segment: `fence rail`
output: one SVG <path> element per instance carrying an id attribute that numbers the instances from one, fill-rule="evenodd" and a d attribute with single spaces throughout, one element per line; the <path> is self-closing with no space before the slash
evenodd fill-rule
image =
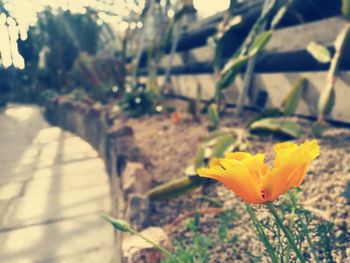
<path id="1" fill-rule="evenodd" d="M 278 25 L 277 30 L 323 20 L 331 17 L 335 17 L 341 15 L 341 0 L 336 0 L 332 1 L 326 0 L 294 0 L 284 17 Z M 260 57 L 257 67 L 257 72 L 275 72 L 301 70 L 304 71 L 317 71 L 327 69 L 327 65 L 323 65 L 311 60 L 313 58 L 307 54 L 305 50 L 298 50 L 291 52 L 268 52 Z M 223 60 L 231 56 L 242 43 L 248 34 L 261 12 L 263 1 L 259 0 L 250 3 L 249 5 L 244 5 L 235 11 L 233 15 L 240 15 L 243 19 L 240 25 L 232 28 L 225 37 L 222 54 Z M 187 52 L 192 50 L 206 46 L 208 38 L 216 33 L 218 25 L 223 19 L 225 13 L 219 13 L 217 15 L 193 25 L 189 26 L 188 30 L 181 35 L 177 46 L 176 53 Z M 174 68 L 172 74 L 189 74 L 212 73 L 212 69 L 211 60 L 204 63 L 196 63 Z M 147 53 L 145 50 L 141 57 L 139 67 L 142 76 L 146 73 L 144 69 L 147 62 Z M 277 63 L 286 59 L 291 60 L 282 70 Z M 169 53 L 171 49 L 171 44 L 165 47 L 165 52 Z M 158 74 L 164 74 L 164 69 L 160 68 Z M 347 63 L 341 67 L 344 69 L 348 69 Z M 281 5 L 286 1 L 281 1 Z M 300 63 L 306 63 L 301 66 Z M 297 55 L 298 59 L 294 59 Z"/>

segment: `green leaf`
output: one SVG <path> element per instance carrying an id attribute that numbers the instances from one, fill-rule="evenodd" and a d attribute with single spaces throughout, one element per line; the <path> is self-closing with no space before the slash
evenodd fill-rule
<path id="1" fill-rule="evenodd" d="M 277 108 L 266 108 L 261 111 L 261 112 L 258 116 L 253 118 L 247 123 L 247 127 L 249 127 L 252 123 L 262 119 L 271 118 L 281 117 L 283 115 L 281 111 L 281 109 Z"/>
<path id="2" fill-rule="evenodd" d="M 262 119 L 255 122 L 251 124 L 249 128 L 252 133 L 263 133 L 280 134 L 293 138 L 297 138 L 305 134 L 305 130 L 297 123 L 293 121 L 284 119 L 274 118 L 269 118 L 265 119 Z"/>
<path id="3" fill-rule="evenodd" d="M 205 165 L 205 149 L 202 147 L 201 146 L 197 152 L 194 163 L 194 167 L 195 169 L 201 167 Z"/>
<path id="4" fill-rule="evenodd" d="M 156 187 L 147 192 L 146 195 L 149 199 L 151 201 L 164 200 L 173 198 L 187 193 L 195 189 L 201 185 L 206 181 L 206 178 L 203 178 L 199 176 L 184 176 L 186 177 L 179 178 L 163 184 Z"/>
<path id="5" fill-rule="evenodd" d="M 350 0 L 342 0 L 342 14 L 344 18 L 349 19 L 350 19 Z"/>
<path id="6" fill-rule="evenodd" d="M 333 86 L 331 87 L 327 87 L 321 94 L 320 98 L 318 102 L 318 112 L 319 116 L 326 116 L 330 114 L 331 114 L 332 111 L 335 104 L 335 90 Z"/>
<path id="7" fill-rule="evenodd" d="M 220 122 L 220 121 L 217 105 L 215 104 L 211 104 L 209 108 L 209 116 L 211 123 L 210 128 L 215 129 L 217 128 Z"/>
<path id="8" fill-rule="evenodd" d="M 283 101 L 282 104 L 282 110 L 284 114 L 285 115 L 289 116 L 294 114 L 299 104 L 303 91 L 306 87 L 308 82 L 306 78 L 301 78 L 291 90 Z"/>
<path id="9" fill-rule="evenodd" d="M 307 50 L 315 59 L 321 63 L 329 63 L 331 60 L 331 55 L 328 49 L 325 47 L 321 45 L 314 42 L 310 42 L 308 46 L 307 45 Z"/>
<path id="10" fill-rule="evenodd" d="M 276 14 L 273 19 L 271 23 L 271 28 L 275 28 L 277 26 L 284 16 L 287 10 L 288 9 L 286 5 L 285 5 L 281 7 Z"/>
<path id="11" fill-rule="evenodd" d="M 214 144 L 212 143 L 216 141 L 218 137 L 220 137 L 224 135 L 228 135 L 229 133 L 230 132 L 219 130 L 218 131 L 214 131 L 210 133 L 210 134 L 206 136 L 202 139 L 206 146 L 210 146 Z"/>
<path id="12" fill-rule="evenodd" d="M 237 76 L 241 71 L 242 69 L 246 64 L 249 58 L 248 56 L 244 56 L 236 58 L 237 57 L 235 57 L 229 60 L 226 64 L 221 72 L 222 76 L 218 84 L 221 90 L 229 87 L 234 81 Z"/>
<path id="13" fill-rule="evenodd" d="M 266 46 L 269 42 L 270 38 L 271 40 L 272 32 L 270 31 L 264 31 L 257 35 L 249 49 L 249 55 L 252 56 L 262 51 Z"/>
<path id="14" fill-rule="evenodd" d="M 234 137 L 231 135 L 225 135 L 218 139 L 217 143 L 214 148 L 213 150 L 212 157 L 216 157 L 218 158 L 223 157 L 225 153 L 233 150 L 236 141 Z"/>

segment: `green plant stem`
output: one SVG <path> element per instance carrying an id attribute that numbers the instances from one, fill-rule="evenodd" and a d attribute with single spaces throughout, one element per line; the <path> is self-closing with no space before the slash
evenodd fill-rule
<path id="1" fill-rule="evenodd" d="M 302 263 L 306 263 L 306 261 L 300 250 L 297 246 L 294 238 L 292 234 L 288 228 L 284 226 L 282 221 L 279 216 L 275 208 L 272 203 L 273 202 L 267 202 L 266 204 L 269 210 L 275 219 L 277 226 L 282 230 L 286 237 L 290 245 L 295 252 L 297 257 L 300 261 Z"/>
<path id="2" fill-rule="evenodd" d="M 139 237 L 147 242 L 152 245 L 160 251 L 165 255 L 168 257 L 171 257 L 172 255 L 170 251 L 169 251 L 163 247 L 157 244 L 151 240 L 134 230 L 135 229 L 130 228 L 128 229 L 130 233 L 135 235 Z M 181 262 L 180 260 L 179 262 Z"/>
<path id="3" fill-rule="evenodd" d="M 319 263 L 320 262 L 316 253 L 316 250 L 315 249 L 312 241 L 308 230 L 305 224 L 301 221 L 301 223 L 302 227 L 306 234 L 306 238 L 310 248 L 313 256 L 315 260 L 315 263 Z"/>
<path id="4" fill-rule="evenodd" d="M 289 262 L 290 254 L 290 246 L 288 243 L 287 246 L 286 251 L 285 262 Z"/>
<path id="5" fill-rule="evenodd" d="M 312 240 L 310 236 L 309 229 L 308 231 L 307 227 L 302 220 L 303 219 L 300 219 L 300 223 L 302 227 L 304 232 L 305 232 L 307 241 L 313 256 L 315 260 L 315 263 L 319 263 L 320 262 L 318 257 L 314 246 Z M 293 207 L 293 214 L 296 209 L 297 203 L 296 199 L 294 195 L 291 191 L 288 191 L 288 194 L 292 203 Z"/>
<path id="6" fill-rule="evenodd" d="M 223 206 L 223 204 L 218 200 L 209 196 L 205 195 L 201 195 L 200 197 L 201 199 L 206 201 L 212 204 L 213 204 L 218 207 L 222 208 Z"/>
<path id="7" fill-rule="evenodd" d="M 293 213 L 295 212 L 297 204 L 297 201 L 294 195 L 291 191 L 290 189 L 288 192 L 288 194 L 290 199 L 293 207 Z"/>
<path id="8" fill-rule="evenodd" d="M 132 228 L 126 221 L 118 219 L 113 218 L 107 214 L 103 213 L 102 215 L 101 213 L 101 217 L 111 224 L 115 229 L 120 231 L 123 232 L 129 233 L 139 237 L 145 241 L 153 246 L 161 252 L 168 257 L 172 257 L 172 253 L 160 245 L 157 244 Z M 178 258 L 176 258 L 177 262 L 182 263 L 184 263 Z"/>
<path id="9" fill-rule="evenodd" d="M 254 211 L 251 206 L 247 203 L 246 204 L 246 209 L 252 220 L 257 232 L 259 238 L 266 248 L 272 262 L 274 263 L 278 263 L 278 259 L 276 255 L 273 247 L 269 241 L 269 240 L 263 229 L 262 224 L 257 220 L 256 215 Z"/>

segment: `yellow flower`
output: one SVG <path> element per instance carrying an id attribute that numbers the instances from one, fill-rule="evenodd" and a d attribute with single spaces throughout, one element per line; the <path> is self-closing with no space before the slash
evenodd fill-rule
<path id="1" fill-rule="evenodd" d="M 203 177 L 208 177 L 220 181 L 237 194 L 241 198 L 245 201 L 252 204 L 258 204 L 263 203 L 277 199 L 281 195 L 288 191 L 288 189 L 299 186 L 302 183 L 310 162 L 320 155 L 320 148 L 316 140 L 306 142 L 299 146 L 290 142 L 282 143 L 274 145 L 274 151 L 276 156 L 272 170 L 264 162 L 264 154 L 253 155 L 243 152 L 226 153 L 225 158 L 211 160 L 209 164 L 209 168 L 201 168 L 197 170 L 198 174 Z"/>

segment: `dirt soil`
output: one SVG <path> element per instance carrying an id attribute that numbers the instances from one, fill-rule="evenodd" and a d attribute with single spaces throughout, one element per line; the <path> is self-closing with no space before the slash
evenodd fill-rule
<path id="1" fill-rule="evenodd" d="M 234 208 L 240 219 L 235 221 L 230 225 L 229 236 L 237 235 L 239 241 L 233 244 L 228 242 L 223 244 L 218 242 L 210 248 L 210 262 L 252 262 L 254 257 L 263 255 L 264 249 L 256 237 L 248 216 L 246 212 L 244 203 L 231 192 L 219 183 L 212 182 L 188 194 L 171 200 L 152 203 L 151 225 L 166 227 L 170 233 L 171 238 L 186 240 L 190 243 L 193 236 L 191 232 L 187 227 L 187 220 L 176 221 L 176 219 L 194 211 L 208 211 L 199 217 L 201 233 L 207 236 L 211 236 L 214 242 L 218 239 L 217 229 L 220 221 L 219 213 L 215 211 L 215 205 L 200 198 L 204 195 L 212 197 L 223 203 L 225 209 Z M 350 206 L 343 194 L 346 185 L 350 179 L 350 129 L 330 127 L 319 141 L 321 148 L 321 155 L 311 166 L 303 184 L 299 202 L 319 220 L 326 220 L 336 225 L 333 230 L 335 235 L 346 235 L 349 239 L 350 213 Z M 186 102 L 176 102 L 180 118 L 179 122 L 169 115 L 160 115 L 138 119 L 124 119 L 123 123 L 132 127 L 135 135 L 136 143 L 149 158 L 153 165 L 151 173 L 153 177 L 155 185 L 184 176 L 184 169 L 192 163 L 202 137 L 208 134 L 206 127 L 210 122 L 204 116 L 199 124 L 191 120 L 191 116 L 186 113 Z M 263 138 L 247 134 L 247 139 L 250 145 L 249 151 L 253 153 L 263 152 L 271 154 L 266 158 L 272 160 L 272 145 L 281 141 L 270 137 Z M 253 112 L 245 112 L 243 117 L 239 119 L 230 112 L 222 120 L 221 124 L 226 127 L 241 128 L 257 114 Z M 350 262 L 350 244 L 346 243 L 333 250 L 333 258 L 338 262 Z M 264 216 L 265 210 L 263 206 L 254 206 L 260 218 Z M 311 122 L 302 120 L 304 127 L 311 127 Z M 299 143 L 311 137 L 306 136 L 297 140 Z M 263 256 L 260 261 L 266 261 Z M 209 212 L 212 207 L 214 212 Z"/>

